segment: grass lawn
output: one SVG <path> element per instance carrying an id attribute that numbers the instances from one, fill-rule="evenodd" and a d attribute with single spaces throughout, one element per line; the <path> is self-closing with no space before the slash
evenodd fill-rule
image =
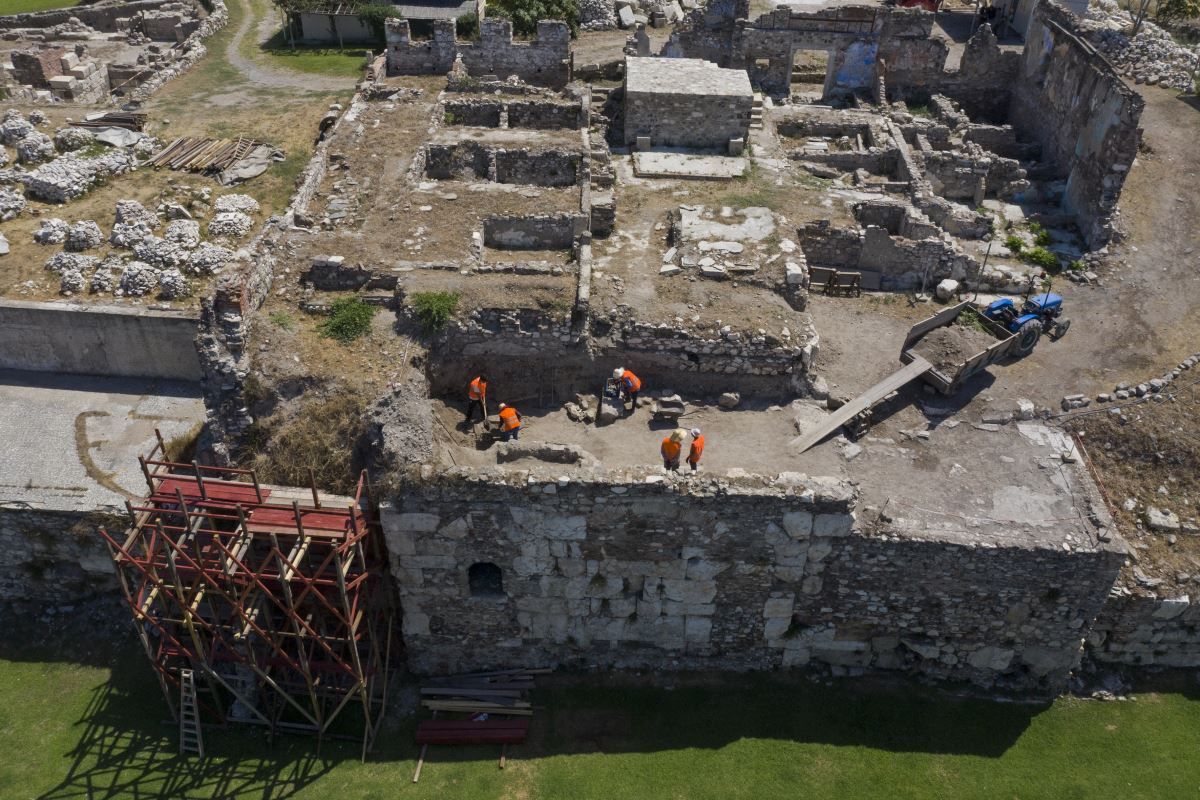
<path id="1" fill-rule="evenodd" d="M 79 0 L 3 0 L 0 4 L 0 15 L 8 15 L 72 7 L 79 4 Z"/>
<path id="2" fill-rule="evenodd" d="M 297 45 L 295 49 L 288 45 L 280 31 L 256 48 L 259 50 L 258 61 L 268 65 L 300 72 L 357 79 L 361 78 L 368 58 L 371 54 L 369 50 L 349 46 L 340 51 L 336 48 Z"/>
<path id="3" fill-rule="evenodd" d="M 419 784 L 410 783 L 417 752 L 412 740 L 413 718 L 396 716 L 385 725 L 376 753 L 366 765 L 357 760 L 357 745 L 326 741 L 317 757 L 313 739 L 286 736 L 271 744 L 253 727 L 206 731 L 207 760 L 182 759 L 175 754 L 175 727 L 161 722 L 167 711 L 147 665 L 131 642 L 110 655 L 90 651 L 91 666 L 52 660 L 0 661 L 0 741 L 6 742 L 0 769 L 0 798 L 153 797 L 190 798 L 539 798 L 576 800 L 626 798 L 974 798 L 1180 798 L 1200 796 L 1200 762 L 1196 757 L 1200 702 L 1178 693 L 1141 694 L 1136 701 L 1104 703 L 1067 698 L 1046 706 L 950 699 L 915 686 L 902 692 L 864 689 L 861 683 L 826 686 L 784 676 L 731 676 L 721 683 L 689 677 L 672 691 L 618 684 L 607 674 L 553 678 L 535 700 L 546 709 L 535 717 L 530 743 L 511 749 L 507 770 L 497 770 L 498 748 L 433 748 Z"/>
<path id="4" fill-rule="evenodd" d="M 277 30 L 270 38 L 260 44 L 254 34 L 265 15 L 278 21 L 279 15 L 275 8 L 262 0 L 249 0 L 254 14 L 254 22 L 250 33 L 243 40 L 239 49 L 242 55 L 266 66 L 305 73 L 348 78 L 356 82 L 361 79 L 371 50 L 360 45 L 349 45 L 340 50 L 336 47 L 306 46 L 298 45 L 294 48 L 289 45 L 282 29 Z M 376 49 L 381 51 L 384 45 L 380 42 Z"/>

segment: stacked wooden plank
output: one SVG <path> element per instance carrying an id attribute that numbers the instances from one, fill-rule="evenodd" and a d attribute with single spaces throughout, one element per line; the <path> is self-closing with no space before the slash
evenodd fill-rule
<path id="1" fill-rule="evenodd" d="M 500 768 L 504 768 L 507 745 L 524 743 L 534 708 L 525 696 L 534 688 L 534 675 L 549 673 L 549 669 L 511 669 L 449 676 L 430 679 L 421 689 L 422 705 L 432 711 L 433 719 L 421 722 L 416 733 L 417 743 L 422 746 L 412 782 L 418 782 L 429 745 L 501 744 Z M 442 713 L 470 715 L 463 718 L 437 718 Z"/>
<path id="2" fill-rule="evenodd" d="M 114 111 L 90 116 L 84 120 L 72 121 L 71 125 L 76 127 L 93 128 L 119 127 L 138 132 L 143 131 L 149 115 L 142 113 Z"/>
<path id="3" fill-rule="evenodd" d="M 422 705 L 430 710 L 468 712 L 479 712 L 526 716 L 532 716 L 532 705 L 521 697 L 534 687 L 534 676 L 549 670 L 522 670 L 518 669 L 461 675 L 430 679 L 421 690 Z"/>
<path id="4" fill-rule="evenodd" d="M 239 137 L 235 140 L 200 137 L 178 137 L 150 159 L 149 164 L 156 168 L 165 166 L 171 169 L 196 172 L 215 171 L 222 171 L 244 158 L 261 143 L 254 140 Z"/>

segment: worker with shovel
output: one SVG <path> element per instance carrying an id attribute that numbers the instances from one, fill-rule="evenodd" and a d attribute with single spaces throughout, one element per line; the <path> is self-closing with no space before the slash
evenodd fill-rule
<path id="1" fill-rule="evenodd" d="M 690 430 L 692 440 L 686 460 L 690 466 L 692 472 L 696 471 L 704 449 L 705 440 L 699 428 L 694 428 Z"/>
<path id="2" fill-rule="evenodd" d="M 468 384 L 468 403 L 464 420 L 465 426 L 469 426 L 473 423 L 475 410 L 478 409 L 483 420 L 486 425 L 487 419 L 486 403 L 487 387 L 487 378 L 481 373 Z"/>
<path id="3" fill-rule="evenodd" d="M 684 429 L 675 429 L 666 437 L 662 441 L 660 450 L 664 463 L 664 469 L 668 471 L 678 471 L 683 440 L 685 433 Z"/>

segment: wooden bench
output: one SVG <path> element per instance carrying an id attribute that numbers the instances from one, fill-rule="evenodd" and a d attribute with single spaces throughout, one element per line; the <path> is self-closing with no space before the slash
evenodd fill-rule
<path id="1" fill-rule="evenodd" d="M 420 723 L 416 732 L 416 743 L 426 745 L 518 744 L 525 742 L 529 725 L 529 719 L 490 719 L 482 721 L 473 721 L 465 720 L 427 720 Z"/>
<path id="2" fill-rule="evenodd" d="M 826 267 L 810 267 L 810 287 L 821 286 L 825 295 L 831 295 L 841 292 L 860 297 L 862 289 L 862 273 L 857 271 L 841 271 Z"/>

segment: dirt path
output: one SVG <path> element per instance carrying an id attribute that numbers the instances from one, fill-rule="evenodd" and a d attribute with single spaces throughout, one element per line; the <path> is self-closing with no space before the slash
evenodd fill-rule
<path id="1" fill-rule="evenodd" d="M 336 78 L 317 74 L 296 72 L 269 67 L 256 63 L 242 55 L 240 51 L 243 41 L 253 27 L 256 45 L 263 43 L 273 34 L 276 23 L 270 11 L 258 18 L 253 2 L 244 2 L 244 10 L 239 27 L 226 49 L 227 60 L 243 75 L 248 83 L 273 88 L 291 88 L 312 91 L 341 91 L 353 86 L 354 81 L 348 78 Z"/>

